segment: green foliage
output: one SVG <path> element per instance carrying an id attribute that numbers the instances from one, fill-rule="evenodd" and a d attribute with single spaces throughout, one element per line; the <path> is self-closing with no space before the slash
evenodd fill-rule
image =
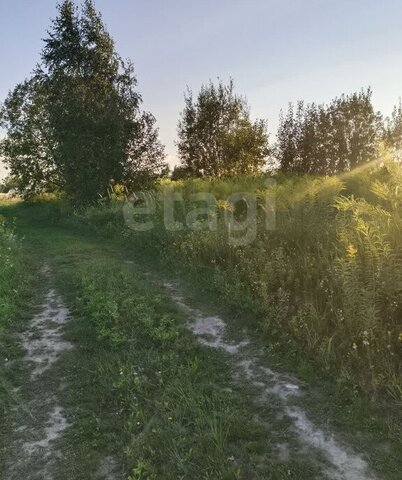
<path id="1" fill-rule="evenodd" d="M 85 309 L 95 324 L 99 337 L 107 341 L 112 345 L 119 346 L 126 341 L 128 337 L 137 335 L 140 331 L 143 342 L 148 335 L 152 345 L 173 340 L 178 334 L 172 324 L 172 320 L 168 315 L 162 314 L 156 317 L 153 309 L 158 303 L 158 299 L 153 299 L 151 303 L 149 295 L 145 296 L 143 290 L 136 294 L 132 293 L 128 298 L 125 289 L 121 287 L 127 279 L 125 272 L 116 273 L 116 265 L 106 265 L 100 275 L 96 266 L 96 272 L 91 269 L 83 272 L 83 282 L 82 287 L 83 295 L 82 299 L 85 305 Z M 132 325 L 133 331 L 127 330 L 128 325 L 123 324 L 131 314 L 137 320 Z"/>
<path id="2" fill-rule="evenodd" d="M 340 382 L 353 382 L 355 386 L 373 392 L 387 391 L 400 401 L 402 345 L 402 234 L 401 203 L 402 181 L 401 166 L 395 163 L 388 163 L 382 166 L 366 168 L 340 177 L 276 176 L 276 184 L 266 187 L 264 177 L 243 177 L 235 181 L 197 179 L 172 182 L 173 187 L 185 197 L 185 207 L 177 205 L 176 218 L 182 221 L 188 209 L 193 207 L 190 194 L 202 191 L 213 193 L 217 199 L 219 228 L 215 231 L 186 229 L 177 231 L 166 231 L 163 224 L 163 207 L 158 203 L 154 219 L 156 228 L 147 232 L 132 231 L 126 227 L 115 203 L 114 220 L 107 216 L 107 206 L 101 214 L 114 224 L 114 232 L 139 248 L 160 252 L 161 257 L 179 259 L 194 267 L 202 265 L 210 269 L 213 288 L 219 291 L 229 304 L 237 303 L 259 312 L 265 319 L 260 326 L 269 336 L 269 348 L 280 350 L 295 361 L 303 358 Z M 252 244 L 241 247 L 230 245 L 221 213 L 227 206 L 224 198 L 236 191 L 256 191 L 258 199 L 275 198 L 276 226 L 274 230 L 265 230 L 263 209 L 258 209 L 258 236 Z M 84 224 L 95 224 L 100 233 L 105 224 L 95 210 L 81 213 Z"/>
<path id="3" fill-rule="evenodd" d="M 15 314 L 16 304 L 17 301 L 20 281 L 18 277 L 21 273 L 20 268 L 20 245 L 12 230 L 5 225 L 4 219 L 0 218 L 0 262 L 2 266 L 0 273 L 0 332 L 5 323 L 12 321 Z"/>
<path id="4" fill-rule="evenodd" d="M 192 170 L 186 166 L 178 165 L 176 166 L 175 166 L 172 172 L 171 179 L 174 180 L 181 180 L 185 179 L 193 177 L 192 176 Z"/>
<path id="5" fill-rule="evenodd" d="M 387 147 L 391 149 L 394 159 L 401 162 L 402 158 L 402 104 L 400 100 L 399 104 L 395 106 L 390 118 L 387 118 L 386 122 L 385 135 L 385 143 Z"/>
<path id="6" fill-rule="evenodd" d="M 10 383 L 13 373 L 10 368 L 11 362 L 18 355 L 16 352 L 18 348 L 16 345 L 15 338 L 16 331 L 19 327 L 20 313 L 21 303 L 27 304 L 27 286 L 31 278 L 30 273 L 23 272 L 27 264 L 23 255 L 20 241 L 16 236 L 14 232 L 14 227 L 2 217 L 0 216 L 0 330 L 0 429 L 3 434 L 9 417 L 9 409 L 15 406 L 15 400 Z"/>
<path id="7" fill-rule="evenodd" d="M 93 365 L 90 384 L 100 386 L 102 394 L 98 399 L 102 409 L 114 412 L 119 429 L 113 444 L 125 466 L 125 477 L 133 480 L 182 478 L 203 479 L 235 479 L 247 474 L 247 469 L 251 466 L 250 451 L 258 458 L 260 445 L 266 450 L 264 428 L 253 422 L 245 411 L 246 407 L 235 394 L 228 397 L 224 390 L 228 377 L 217 352 L 207 352 L 199 346 L 184 326 L 180 315 L 167 298 L 151 284 L 132 266 L 122 266 L 121 261 L 91 257 L 74 272 L 74 285 L 79 295 L 77 307 L 85 325 L 84 343 L 86 349 L 90 348 Z M 275 470 L 279 467 L 267 457 L 257 468 Z M 237 462 L 231 461 L 236 456 Z"/>
<path id="8" fill-rule="evenodd" d="M 298 103 L 296 111 L 291 103 L 286 116 L 281 115 L 277 138 L 277 157 L 281 170 L 286 172 L 307 173 L 325 175 L 348 171 L 360 165 L 371 161 L 377 158 L 379 143 L 383 134 L 383 126 L 380 114 L 375 112 L 371 102 L 371 89 L 334 99 L 328 106 L 312 104 L 306 105 L 302 102 Z"/>
<path id="9" fill-rule="evenodd" d="M 259 120 L 254 122 L 250 121 L 249 109 L 245 99 L 234 94 L 233 80 L 226 86 L 220 81 L 216 87 L 212 82 L 202 87 L 195 102 L 190 91 L 185 98 L 185 106 L 178 127 L 178 150 L 182 165 L 181 172 L 195 176 L 217 176 L 251 174 L 258 173 L 265 164 L 269 152 L 268 143 L 267 126 L 265 121 Z"/>
<path id="10" fill-rule="evenodd" d="M 142 273 L 141 264 L 127 262 L 136 255 L 131 249 L 123 248 L 119 241 L 106 241 L 100 236 L 66 227 L 64 206 L 53 198 L 42 198 L 34 202 L 8 202 L 1 211 L 10 219 L 15 216 L 19 234 L 25 237 L 24 245 L 37 266 L 45 260 L 50 267 L 50 285 L 60 293 L 71 312 L 71 318 L 66 326 L 65 337 L 76 346 L 61 358 L 54 373 L 62 375 L 67 386 L 60 400 L 70 425 L 60 440 L 59 450 L 67 453 L 61 460 L 60 471 L 67 478 L 96 478 L 106 464 L 117 478 L 156 479 L 189 478 L 197 480 L 249 478 L 264 479 L 292 476 L 302 479 L 314 478 L 318 469 L 303 455 L 294 454 L 286 463 L 278 458 L 277 445 L 285 441 L 298 450 L 295 436 L 289 427 L 289 419 L 277 415 L 282 409 L 274 402 L 263 405 L 251 401 L 242 388 L 233 388 L 233 372 L 225 352 L 200 346 L 185 324 L 189 319 L 170 297 L 162 286 L 160 276 L 154 278 L 151 260 L 147 258 L 147 272 Z M 80 211 L 80 218 L 89 220 L 97 215 L 93 225 L 103 232 L 103 220 L 111 226 L 114 218 L 114 234 L 119 237 L 124 232 L 121 214 L 121 202 L 113 202 L 109 212 L 106 204 Z M 14 386 L 20 385 L 24 374 L 14 361 L 8 372 L 14 375 Z M 24 263 L 24 276 L 18 276 L 19 282 L 30 274 L 37 283 L 37 269 Z M 18 312 L 30 319 L 39 304 L 25 305 Z M 24 417 L 26 411 L 13 412 Z M 136 248 L 140 256 L 144 256 L 142 249 Z M 17 359 L 24 353 L 18 349 Z"/>
<path id="11" fill-rule="evenodd" d="M 18 179 L 18 189 L 27 196 L 40 192 L 54 190 L 61 187 L 62 183 L 60 175 L 53 160 L 53 153 L 54 143 L 49 131 L 48 115 L 46 109 L 46 98 L 43 85 L 39 84 L 35 79 L 31 78 L 16 86 L 7 97 L 0 113 L 0 123 L 7 131 L 7 136 L 1 141 L 1 151 L 4 156 L 4 162 L 8 165 L 12 176 Z"/>
<path id="12" fill-rule="evenodd" d="M 19 187 L 19 183 L 17 178 L 11 176 L 7 176 L 7 177 L 0 181 L 0 193 L 4 193 L 17 192 Z"/>
<path id="13" fill-rule="evenodd" d="M 7 97 L 2 114 L 2 120 L 8 134 L 3 144 L 3 152 L 12 174 L 19 177 L 23 191 L 28 195 L 56 188 L 62 188 L 75 203 L 88 203 L 106 195 L 111 180 L 123 182 L 128 186 L 143 179 L 155 178 L 165 166 L 163 148 L 159 141 L 154 118 L 151 114 L 140 110 L 141 98 L 135 89 L 136 81 L 131 63 L 125 64 L 115 51 L 114 44 L 91 0 L 85 1 L 80 12 L 72 1 L 67 0 L 58 6 L 58 16 L 53 22 L 42 52 L 41 62 L 30 79 L 19 85 Z"/>

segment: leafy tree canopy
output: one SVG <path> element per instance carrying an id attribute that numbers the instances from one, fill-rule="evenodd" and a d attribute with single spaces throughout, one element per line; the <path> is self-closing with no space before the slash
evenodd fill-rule
<path id="1" fill-rule="evenodd" d="M 45 40 L 40 62 L 31 78 L 16 86 L 4 103 L 1 117 L 8 134 L 2 145 L 3 154 L 12 174 L 20 178 L 25 192 L 29 194 L 57 187 L 65 191 L 75 202 L 86 203 L 106 194 L 108 186 L 112 180 L 125 183 L 129 188 L 134 186 L 138 181 L 155 177 L 164 169 L 164 149 L 159 141 L 154 118 L 150 113 L 141 111 L 141 97 L 136 89 L 136 81 L 132 64 L 124 62 L 117 53 L 113 42 L 91 0 L 86 0 L 80 10 L 71 0 L 66 0 L 58 6 L 58 14 L 51 27 Z"/>
<path id="2" fill-rule="evenodd" d="M 343 95 L 333 100 L 329 105 L 306 104 L 299 102 L 295 108 L 291 103 L 286 115 L 281 115 L 277 138 L 277 156 L 281 169 L 288 172 L 321 174 L 326 175 L 350 170 L 363 163 L 368 162 L 376 158 L 379 141 L 383 133 L 382 120 L 381 115 L 374 111 L 371 101 L 371 89 L 347 96 Z"/>
<path id="3" fill-rule="evenodd" d="M 247 102 L 243 97 L 235 95 L 232 79 L 227 86 L 220 81 L 216 86 L 211 82 L 207 85 L 203 85 L 195 101 L 190 90 L 185 96 L 185 105 L 178 127 L 178 150 L 182 165 L 185 169 L 186 175 L 190 173 L 195 176 L 215 176 L 249 174 L 254 174 L 259 172 L 265 164 L 269 152 L 267 128 L 266 122 L 262 120 L 251 121 Z"/>

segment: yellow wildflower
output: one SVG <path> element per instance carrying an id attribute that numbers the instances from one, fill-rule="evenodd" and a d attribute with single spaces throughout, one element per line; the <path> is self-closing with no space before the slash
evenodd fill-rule
<path id="1" fill-rule="evenodd" d="M 346 250 L 349 257 L 354 257 L 358 251 L 356 247 L 354 245 L 350 244 L 347 248 Z"/>

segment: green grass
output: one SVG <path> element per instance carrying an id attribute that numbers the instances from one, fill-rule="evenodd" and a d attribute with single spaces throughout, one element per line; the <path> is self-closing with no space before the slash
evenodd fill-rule
<path id="1" fill-rule="evenodd" d="M 7 432 L 10 427 L 10 412 L 18 406 L 18 397 L 12 389 L 20 375 L 15 364 L 16 360 L 20 358 L 23 353 L 19 347 L 18 334 L 24 327 L 26 319 L 25 309 L 31 309 L 33 300 L 37 292 L 34 283 L 34 264 L 29 255 L 24 251 L 21 240 L 15 233 L 14 222 L 13 218 L 6 219 L 0 215 L 0 344 L 0 442 L 1 446 L 0 453 L 0 469 L 2 468 L 5 442 L 7 437 Z"/>
<path id="2" fill-rule="evenodd" d="M 94 255 L 94 259 L 89 261 L 74 273 L 76 289 L 81 295 L 76 303 L 75 320 L 70 339 L 81 347 L 80 358 L 75 357 L 73 363 L 76 367 L 71 380 L 72 385 L 86 381 L 80 397 L 74 395 L 70 400 L 76 424 L 68 433 L 71 443 L 79 446 L 81 465 L 88 463 L 88 448 L 96 459 L 107 453 L 116 455 L 124 469 L 122 478 L 139 479 L 179 478 L 220 479 L 248 478 L 248 472 L 253 472 L 253 478 L 281 478 L 286 467 L 270 456 L 266 445 L 268 432 L 265 427 L 252 420 L 252 412 L 246 398 L 239 393 L 228 396 L 225 389 L 232 387 L 231 371 L 219 352 L 210 352 L 198 346 L 194 339 L 183 326 L 183 318 L 163 292 L 159 291 L 131 266 L 122 266 L 121 260 L 113 260 Z M 301 478 L 307 478 L 315 471 L 308 463 L 296 458 L 286 469 Z M 96 402 L 90 406 L 91 415 L 81 407 L 92 400 Z"/>
<path id="3" fill-rule="evenodd" d="M 402 343 L 399 336 L 402 331 L 402 285 L 401 281 L 402 237 L 402 172 L 400 166 L 391 164 L 352 173 L 339 178 L 278 178 L 275 188 L 276 204 L 276 230 L 267 232 L 260 228 L 256 241 L 248 247 L 234 249 L 228 245 L 225 228 L 215 232 L 166 232 L 163 226 L 161 205 L 157 203 L 156 227 L 148 232 L 135 232 L 127 228 L 122 213 L 122 203 L 117 201 L 92 208 L 75 215 L 74 224 L 81 229 L 90 229 L 105 238 L 120 240 L 148 265 L 161 261 L 169 275 L 175 270 L 186 288 L 205 305 L 212 303 L 239 319 L 233 329 L 247 328 L 258 337 L 263 333 L 261 348 L 265 348 L 269 358 L 280 367 L 295 372 L 311 386 L 311 394 L 305 398 L 311 416 L 320 421 L 329 412 L 327 421 L 357 447 L 362 446 L 372 453 L 373 463 L 384 476 L 399 478 L 402 423 L 400 411 L 402 389 L 401 378 Z M 263 194 L 264 179 L 239 181 L 200 180 L 172 184 L 185 198 L 197 191 L 213 192 L 220 201 L 234 191 L 247 190 Z M 178 208 L 176 214 L 181 221 L 187 210 Z"/>
<path id="4" fill-rule="evenodd" d="M 277 179 L 277 230 L 269 232 L 260 231 L 253 246 L 235 249 L 228 245 L 223 233 L 188 232 L 167 233 L 160 225 L 150 232 L 135 233 L 126 227 L 120 200 L 73 213 L 64 204 L 45 201 L 34 205 L 14 204 L 2 209 L 7 217 L 17 217 L 17 229 L 38 262 L 45 258 L 53 264 L 57 286 L 72 308 L 74 318 L 67 333 L 78 349 L 69 355 L 66 369 L 69 386 L 64 402 L 73 425 L 66 436 L 66 448 L 75 460 L 64 465 L 71 478 L 94 478 L 101 459 L 110 454 L 117 456 L 124 478 L 141 479 L 164 478 L 259 478 L 263 479 L 314 478 L 315 468 L 308 457 L 294 455 L 290 464 L 278 461 L 274 447 L 283 442 L 295 442 L 288 420 L 278 420 L 278 405 L 254 405 L 247 391 L 235 386 L 225 354 L 200 348 L 183 326 L 184 319 L 155 279 L 161 276 L 178 281 L 189 300 L 207 313 L 219 313 L 230 320 L 231 335 L 239 335 L 246 328 L 255 345 L 266 353 L 267 364 L 279 370 L 296 372 L 308 385 L 301 405 L 320 426 L 329 426 L 358 451 L 366 451 L 382 478 L 398 480 L 402 466 L 402 421 L 400 413 L 400 346 L 397 335 L 400 328 L 400 188 L 400 172 L 376 169 L 344 178 L 326 179 Z M 197 188 L 216 192 L 219 199 L 231 192 L 248 187 L 260 192 L 264 182 L 244 179 L 243 183 L 197 181 L 177 184 L 191 194 Z M 384 342 L 392 336 L 391 350 Z M 257 413 L 264 422 L 252 421 Z M 345 320 L 339 321 L 339 308 Z M 135 259 L 135 266 L 124 263 Z"/>
<path id="5" fill-rule="evenodd" d="M 181 478 L 204 479 L 254 479 L 313 478 L 317 470 L 309 459 L 297 454 L 284 464 L 276 456 L 276 445 L 282 442 L 295 442 L 288 419 L 278 417 L 279 405 L 256 406 L 251 402 L 249 386 L 235 388 L 231 366 L 224 353 L 200 347 L 184 325 L 187 318 L 178 310 L 159 283 L 143 273 L 141 268 L 125 263 L 128 253 L 120 245 L 59 227 L 46 220 L 51 206 L 15 204 L 2 209 L 8 217 L 17 216 L 17 229 L 25 238 L 24 247 L 35 259 L 34 264 L 48 263 L 53 273 L 50 282 L 60 292 L 71 309 L 72 317 L 67 330 L 67 338 L 75 344 L 75 350 L 66 353 L 55 375 L 61 375 L 68 386 L 60 399 L 71 427 L 66 431 L 62 446 L 66 459 L 61 468 L 60 478 L 80 480 L 98 477 L 99 467 L 107 456 L 114 456 L 120 469 L 117 477 L 143 480 Z M 23 377 L 23 373 L 13 381 L 16 385 Z M 258 413 L 262 421 L 255 419 Z"/>
<path id="6" fill-rule="evenodd" d="M 339 177 L 277 177 L 275 185 L 266 187 L 266 178 L 227 180 L 195 180 L 163 183 L 183 195 L 184 203 L 176 205 L 176 219 L 182 222 L 194 204 L 189 195 L 198 192 L 212 192 L 217 200 L 218 231 L 166 230 L 163 223 L 163 204 L 157 198 L 153 229 L 145 232 L 133 231 L 125 222 L 120 201 L 102 204 L 75 214 L 76 223 L 93 229 L 105 237 L 124 238 L 128 246 L 165 258 L 174 258 L 172 264 L 183 264 L 191 268 L 210 267 L 212 283 L 225 300 L 261 312 L 260 330 L 267 332 L 267 345 L 287 355 L 291 353 L 297 363 L 302 359 L 338 382 L 375 396 L 387 395 L 396 402 L 402 402 L 401 366 L 402 362 L 402 170 L 400 165 L 388 164 L 369 168 Z M 223 220 L 228 195 L 240 191 L 254 192 L 258 197 L 257 238 L 248 245 L 236 247 L 228 243 L 228 232 Z M 275 201 L 276 215 L 276 228 L 267 231 L 264 227 L 264 197 L 269 194 Z"/>

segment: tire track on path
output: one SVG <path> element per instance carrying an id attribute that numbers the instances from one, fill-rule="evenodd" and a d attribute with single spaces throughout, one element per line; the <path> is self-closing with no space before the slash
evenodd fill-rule
<path id="1" fill-rule="evenodd" d="M 356 453 L 348 446 L 339 441 L 331 431 L 323 431 L 310 420 L 304 410 L 292 400 L 303 397 L 300 383 L 296 379 L 289 375 L 280 374 L 265 366 L 261 356 L 246 338 L 238 342 L 228 338 L 226 331 L 226 324 L 220 317 L 204 315 L 201 311 L 190 306 L 174 284 L 165 281 L 164 285 L 173 300 L 187 315 L 189 319 L 187 326 L 197 338 L 199 343 L 210 348 L 221 349 L 231 356 L 234 368 L 236 380 L 240 382 L 249 382 L 257 392 L 254 399 L 256 403 L 268 403 L 273 397 L 280 402 L 283 413 L 292 421 L 294 433 L 300 445 L 300 452 L 307 452 L 313 462 L 317 463 L 322 471 L 323 477 L 332 480 L 379 480 L 371 471 L 367 462 L 362 456 Z M 278 445 L 279 454 L 283 449 L 284 445 Z"/>
<path id="2" fill-rule="evenodd" d="M 63 379 L 60 375 L 58 362 L 63 353 L 72 349 L 73 345 L 64 339 L 64 329 L 70 318 L 70 313 L 59 294 L 51 288 L 45 296 L 39 312 L 30 321 L 27 330 L 21 334 L 21 343 L 26 353 L 23 359 L 24 381 L 21 387 L 16 388 L 13 393 L 17 401 L 14 411 L 14 433 L 9 440 L 5 480 L 50 480 L 58 478 L 56 474 L 59 463 L 63 455 L 58 446 L 58 442 L 69 425 L 63 409 L 58 402 L 65 386 Z M 49 267 L 44 267 L 42 273 L 47 280 L 49 276 Z"/>

